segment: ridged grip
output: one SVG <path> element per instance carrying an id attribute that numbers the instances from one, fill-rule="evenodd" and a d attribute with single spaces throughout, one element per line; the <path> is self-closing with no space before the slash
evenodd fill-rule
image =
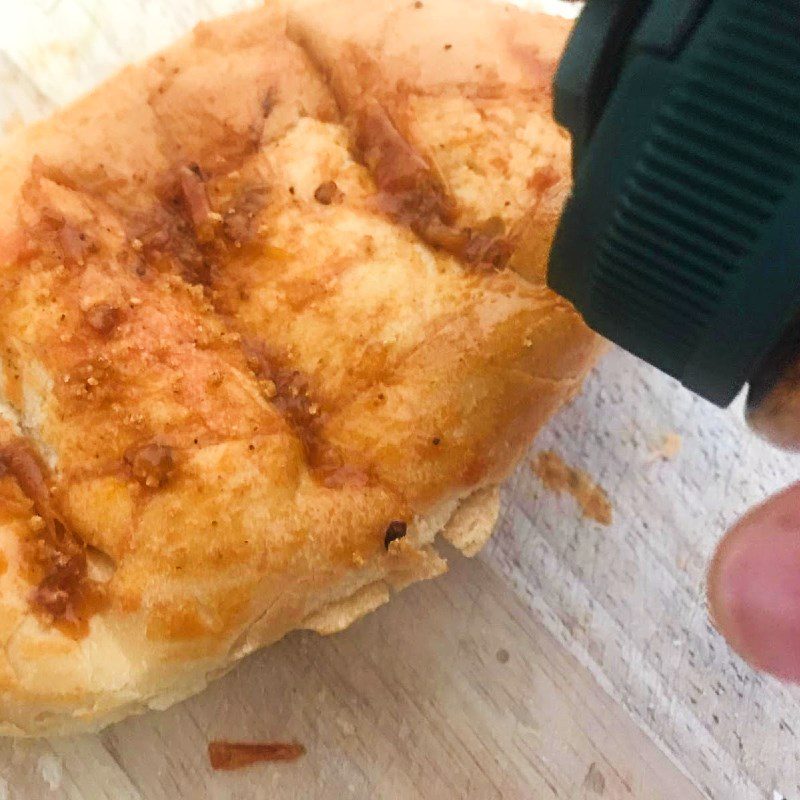
<path id="1" fill-rule="evenodd" d="M 716 402 L 725 404 L 735 395 L 775 341 L 800 301 L 800 2 L 796 0 L 719 0 L 711 3 L 679 50 L 666 56 L 656 45 L 664 10 L 653 7 L 633 37 L 619 83 L 577 174 L 575 192 L 566 210 L 553 252 L 550 271 L 551 285 L 574 300 L 593 327 Z"/>

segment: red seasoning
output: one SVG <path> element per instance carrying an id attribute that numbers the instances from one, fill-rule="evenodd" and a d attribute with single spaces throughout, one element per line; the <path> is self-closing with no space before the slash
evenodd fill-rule
<path id="1" fill-rule="evenodd" d="M 306 748 L 298 743 L 255 743 L 215 741 L 208 744 L 208 753 L 210 762 L 213 769 L 223 771 L 231 771 L 247 767 L 260 762 L 285 761 L 293 761 L 305 754 Z"/>
<path id="2" fill-rule="evenodd" d="M 47 467 L 28 439 L 16 438 L 0 446 L 0 476 L 9 475 L 15 479 L 21 491 L 31 501 L 37 524 L 31 527 L 31 536 L 23 540 L 22 545 L 29 569 L 29 578 L 35 587 L 29 596 L 29 601 L 36 610 L 68 636 L 79 639 L 87 635 L 91 616 L 106 606 L 105 587 L 88 576 L 86 546 L 62 520 L 55 507 Z"/>

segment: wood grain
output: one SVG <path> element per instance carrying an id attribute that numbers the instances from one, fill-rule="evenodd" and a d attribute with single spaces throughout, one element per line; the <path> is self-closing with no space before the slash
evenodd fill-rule
<path id="1" fill-rule="evenodd" d="M 570 463 L 588 470 L 610 494 L 615 506 L 613 526 L 604 529 L 567 516 L 568 503 L 543 496 L 541 486 L 528 470 L 519 470 L 508 488 L 501 529 L 484 555 L 506 576 L 551 632 L 689 773 L 709 798 L 800 798 L 800 767 L 794 732 L 800 730 L 799 691 L 755 673 L 730 651 L 709 622 L 705 601 L 705 570 L 717 539 L 742 511 L 798 476 L 797 459 L 776 453 L 746 430 L 738 408 L 725 413 L 713 408 L 618 350 L 608 356 L 580 399 L 541 436 L 537 447 L 557 450 Z M 672 462 L 650 458 L 671 430 L 682 434 L 683 449 Z"/>
<path id="2" fill-rule="evenodd" d="M 486 563 L 459 558 L 453 550 L 453 569 L 445 578 L 413 588 L 345 633 L 324 639 L 311 634 L 297 634 L 243 663 L 237 670 L 199 696 L 170 710 L 122 722 L 99 736 L 50 742 L 0 745 L 0 760 L 16 759 L 12 798 L 56 797 L 167 800 L 178 798 L 344 798 L 577 798 L 693 800 L 702 796 L 634 724 L 627 715 L 531 616 L 528 609 Z M 252 740 L 296 740 L 307 746 L 308 754 L 295 763 L 262 765 L 239 773 L 213 773 L 206 758 L 207 741 L 216 738 Z M 44 794 L 41 758 L 54 753 L 61 777 L 56 793 Z"/>
<path id="3" fill-rule="evenodd" d="M 583 518 L 571 499 L 549 495 L 524 463 L 505 490 L 501 527 L 486 551 L 473 563 L 455 557 L 451 574 L 433 584 L 412 588 L 352 630 L 330 639 L 298 634 L 248 661 L 204 694 L 169 711 L 127 721 L 100 735 L 74 739 L 0 744 L 0 800 L 246 798 L 567 798 L 800 800 L 799 692 L 755 674 L 729 651 L 708 622 L 704 597 L 704 571 L 716 540 L 743 509 L 799 476 L 797 459 L 775 453 L 746 431 L 739 411 L 715 410 L 625 354 L 615 351 L 607 357 L 581 397 L 552 424 L 529 454 L 550 448 L 572 466 L 584 469 L 611 495 L 615 521 L 607 529 Z M 199 20 L 249 5 L 241 0 L 144 0 L 112 3 L 94 0 L 0 0 L 0 120 L 33 119 L 84 91 L 125 63 L 163 46 Z M 299 739 L 310 752 L 296 764 L 268 765 L 238 774 L 214 775 L 206 764 L 205 745 L 212 738 Z M 672 462 L 651 457 L 671 431 L 681 434 L 684 447 Z"/>

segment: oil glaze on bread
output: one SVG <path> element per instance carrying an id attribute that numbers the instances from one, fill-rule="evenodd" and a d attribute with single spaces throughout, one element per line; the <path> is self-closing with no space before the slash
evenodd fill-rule
<path id="1" fill-rule="evenodd" d="M 0 159 L 0 732 L 16 736 L 94 729 L 136 711 L 166 706 L 199 690 L 246 654 L 300 627 L 334 633 L 387 600 L 391 592 L 446 569 L 433 544 L 439 533 L 472 555 L 489 536 L 497 513 L 497 488 L 543 423 L 576 392 L 597 351 L 597 340 L 543 282 L 544 260 L 559 207 L 568 188 L 568 142 L 550 119 L 549 81 L 567 32 L 566 23 L 474 0 L 347 0 L 276 4 L 200 27 L 184 41 L 140 66 L 129 67 L 78 104 L 4 141 Z"/>

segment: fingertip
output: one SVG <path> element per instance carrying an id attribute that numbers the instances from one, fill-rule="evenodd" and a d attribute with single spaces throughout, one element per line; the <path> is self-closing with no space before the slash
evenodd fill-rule
<path id="1" fill-rule="evenodd" d="M 797 484 L 748 513 L 729 532 L 720 544 L 709 569 L 708 582 L 708 601 L 713 622 L 737 652 L 755 667 L 788 681 L 800 682 L 800 484 Z"/>

